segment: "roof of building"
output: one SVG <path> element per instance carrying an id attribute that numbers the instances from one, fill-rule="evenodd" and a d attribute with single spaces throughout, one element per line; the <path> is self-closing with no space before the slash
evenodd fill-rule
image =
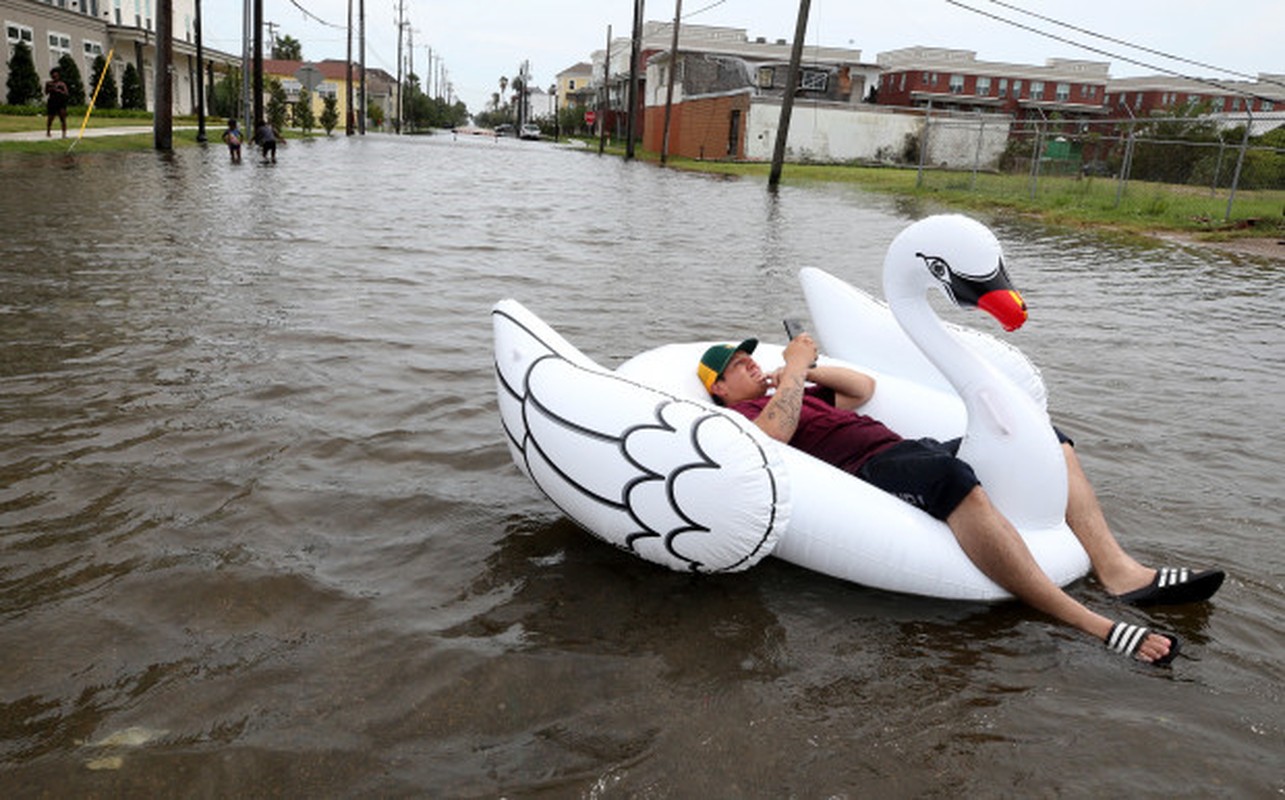
<path id="1" fill-rule="evenodd" d="M 342 82 L 347 78 L 347 61 L 334 59 L 311 62 L 295 60 L 263 59 L 263 73 L 279 77 L 294 78 L 305 64 L 318 68 L 326 80 Z M 374 78 L 395 83 L 395 78 L 380 68 L 367 66 L 366 70 L 367 78 Z M 359 79 L 359 65 L 354 61 L 354 80 Z"/>

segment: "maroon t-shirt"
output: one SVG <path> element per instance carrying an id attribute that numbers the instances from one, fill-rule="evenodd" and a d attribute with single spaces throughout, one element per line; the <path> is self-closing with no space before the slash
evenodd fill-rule
<path id="1" fill-rule="evenodd" d="M 902 440 L 900 436 L 874 418 L 834 407 L 835 393 L 829 388 L 814 385 L 806 388 L 802 403 L 799 424 L 789 444 L 853 475 L 869 458 Z M 728 406 L 751 420 L 756 419 L 770 400 L 769 395 Z"/>

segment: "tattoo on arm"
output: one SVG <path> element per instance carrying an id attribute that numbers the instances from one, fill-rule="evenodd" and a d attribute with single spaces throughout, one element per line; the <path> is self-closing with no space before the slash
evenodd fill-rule
<path id="1" fill-rule="evenodd" d="M 805 383 L 805 375 L 792 375 L 787 385 L 779 387 L 764 411 L 770 429 L 765 429 L 768 434 L 782 441 L 789 442 L 798 426 Z"/>

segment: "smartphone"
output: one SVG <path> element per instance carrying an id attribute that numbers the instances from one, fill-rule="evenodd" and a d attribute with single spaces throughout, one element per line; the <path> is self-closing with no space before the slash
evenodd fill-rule
<path id="1" fill-rule="evenodd" d="M 788 318 L 783 320 L 784 325 L 788 340 L 791 341 L 799 335 L 806 332 L 807 328 L 803 320 L 798 318 Z"/>
<path id="2" fill-rule="evenodd" d="M 801 334 L 807 331 L 807 327 L 803 320 L 798 318 L 788 318 L 783 320 L 788 339 L 791 341 Z M 816 367 L 815 361 L 808 368 Z"/>

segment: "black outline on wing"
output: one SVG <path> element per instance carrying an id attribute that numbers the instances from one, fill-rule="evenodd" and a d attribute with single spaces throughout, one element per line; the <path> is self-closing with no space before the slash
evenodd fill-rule
<path id="1" fill-rule="evenodd" d="M 704 570 L 702 563 L 677 551 L 676 546 L 680 537 L 692 533 L 708 533 L 710 529 L 692 519 L 679 505 L 674 493 L 674 485 L 682 474 L 695 469 L 717 469 L 721 467 L 700 445 L 699 431 L 706 423 L 726 418 L 722 414 L 621 376 L 595 372 L 572 362 L 557 353 L 525 325 L 504 312 L 495 311 L 549 349 L 548 353 L 533 359 L 522 376 L 522 385 L 519 391 L 505 379 L 497 361 L 493 366 L 499 383 L 505 392 L 521 406 L 525 432 L 520 441 L 501 414 L 501 422 L 506 435 L 523 457 L 528 475 L 536 474 L 531 468 L 531 446 L 564 482 L 595 502 L 627 514 L 640 530 L 626 536 L 621 548 L 636 554 L 635 543 L 642 540 L 663 537 L 666 550 L 676 559 L 686 563 L 692 572 L 714 572 L 733 571 L 760 551 L 775 529 L 779 496 L 775 476 L 767 469 L 772 494 L 771 513 L 757 545 L 737 562 L 715 570 Z M 537 365 L 548 359 L 561 360 L 573 368 L 626 383 L 664 397 L 652 410 L 654 421 L 630 426 L 616 436 L 587 428 L 552 411 L 529 393 L 530 377 Z M 638 476 L 626 483 L 617 499 L 602 496 L 575 481 L 554 462 L 531 435 L 527 414 L 533 410 L 579 435 L 615 444 L 622 458 L 639 472 Z M 690 444 L 700 460 L 680 466 L 663 475 L 642 465 L 629 453 L 626 442 L 631 435 L 644 430 L 659 430 L 674 433 L 678 430 L 663 418 L 665 410 L 672 405 L 694 405 L 704 411 L 691 425 Z M 657 531 L 644 522 L 629 503 L 629 497 L 638 486 L 664 480 L 666 497 L 675 516 L 686 523 L 667 532 Z M 765 468 L 769 461 L 760 444 L 750 438 Z M 567 516 L 576 519 L 542 488 L 538 488 Z"/>

